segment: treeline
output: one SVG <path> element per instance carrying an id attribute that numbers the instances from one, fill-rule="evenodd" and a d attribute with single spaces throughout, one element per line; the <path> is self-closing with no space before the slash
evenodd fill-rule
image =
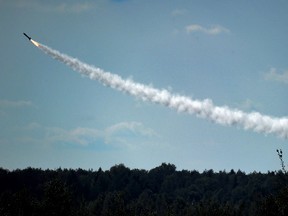
<path id="1" fill-rule="evenodd" d="M 254 173 L 246 174 L 240 170 L 236 172 L 232 170 L 228 172 L 223 171 L 217 172 L 207 170 L 203 172 L 182 170 L 177 172 L 175 165 L 162 163 L 162 165 L 150 170 L 129 169 L 122 164 L 113 166 L 105 172 L 101 168 L 97 171 L 79 169 L 75 170 L 69 169 L 45 170 L 30 168 L 19 170 L 10 171 L 0 168 L 0 216 L 23 216 L 27 215 L 58 216 L 153 216 L 160 215 L 166 216 L 219 215 L 288 215 L 288 197 L 287 180 L 288 175 L 282 172 Z"/>

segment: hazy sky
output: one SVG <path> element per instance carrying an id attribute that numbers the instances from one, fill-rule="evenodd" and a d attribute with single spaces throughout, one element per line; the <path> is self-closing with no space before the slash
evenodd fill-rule
<path id="1" fill-rule="evenodd" d="M 0 0 L 0 166 L 9 169 L 24 168 L 28 166 L 46 168 L 100 168 L 107 169 L 116 164 L 123 163 L 128 167 L 149 169 L 159 165 L 163 162 L 175 164 L 178 169 L 201 170 L 208 169 L 221 170 L 240 169 L 247 172 L 258 171 L 277 170 L 281 168 L 275 149 L 281 148 L 288 163 L 288 140 L 272 135 L 261 134 L 235 127 L 222 126 L 189 114 L 179 113 L 166 107 L 137 99 L 127 94 L 122 93 L 82 76 L 65 65 L 54 60 L 32 45 L 21 33 L 25 32 L 35 40 L 87 63 L 135 81 L 161 89 L 167 89 L 174 93 L 201 100 L 210 98 L 216 106 L 226 106 L 248 112 L 256 112 L 275 117 L 288 117 L 288 48 L 288 2 L 283 0 L 268 1 L 194 0 L 124 0 L 72 1 Z"/>

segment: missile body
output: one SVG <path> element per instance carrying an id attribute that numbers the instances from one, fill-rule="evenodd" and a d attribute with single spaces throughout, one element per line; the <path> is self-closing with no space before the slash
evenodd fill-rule
<path id="1" fill-rule="evenodd" d="M 28 38 L 31 42 L 31 37 L 29 37 L 26 33 L 22 33 Z"/>

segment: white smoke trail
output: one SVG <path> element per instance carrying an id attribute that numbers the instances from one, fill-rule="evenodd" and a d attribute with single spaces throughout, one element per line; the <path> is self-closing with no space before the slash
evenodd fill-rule
<path id="1" fill-rule="evenodd" d="M 135 82 L 129 79 L 125 80 L 118 75 L 103 71 L 102 69 L 84 63 L 77 59 L 61 53 L 37 42 L 34 44 L 47 54 L 71 67 L 73 70 L 77 71 L 93 80 L 99 80 L 102 84 L 137 97 L 145 101 L 149 101 L 163 105 L 181 112 L 185 112 L 191 114 L 196 114 L 198 117 L 205 118 L 213 122 L 223 125 L 233 125 L 238 127 L 242 127 L 246 130 L 250 130 L 267 134 L 275 134 L 280 137 L 287 139 L 288 137 L 288 118 L 278 118 L 272 117 L 255 112 L 251 113 L 246 113 L 242 111 L 224 106 L 224 107 L 215 106 L 210 99 L 200 100 L 194 100 L 188 97 L 170 93 L 168 90 L 161 90 Z"/>

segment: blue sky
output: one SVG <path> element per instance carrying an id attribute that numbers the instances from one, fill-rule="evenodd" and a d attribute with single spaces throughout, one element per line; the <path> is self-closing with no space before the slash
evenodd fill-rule
<path id="1" fill-rule="evenodd" d="M 116 164 L 123 163 L 128 167 L 149 169 L 159 165 L 163 162 L 175 164 L 178 169 L 201 170 L 208 169 L 221 170 L 240 169 L 248 172 L 274 170 L 280 169 L 280 164 L 275 150 L 279 148 L 288 155 L 287 140 L 271 135 L 265 135 L 233 127 L 221 126 L 195 116 L 176 112 L 168 108 L 139 100 L 84 77 L 46 55 L 32 45 L 21 33 L 25 32 L 37 41 L 91 64 L 126 78 L 161 89 L 168 89 L 172 92 L 202 100 L 208 98 L 212 100 L 215 105 L 226 106 L 248 112 L 254 111 L 277 117 L 288 116 L 287 92 L 288 88 L 287 38 L 288 32 L 288 2 L 283 0 L 269 1 L 192 1 L 134 0 L 110 1 L 106 0 L 92 1 L 74 1 L 0 0 L 0 130 L 0 166 L 11 169 L 28 167 L 55 168 L 60 167 L 94 169 L 102 168 L 107 169 Z"/>

